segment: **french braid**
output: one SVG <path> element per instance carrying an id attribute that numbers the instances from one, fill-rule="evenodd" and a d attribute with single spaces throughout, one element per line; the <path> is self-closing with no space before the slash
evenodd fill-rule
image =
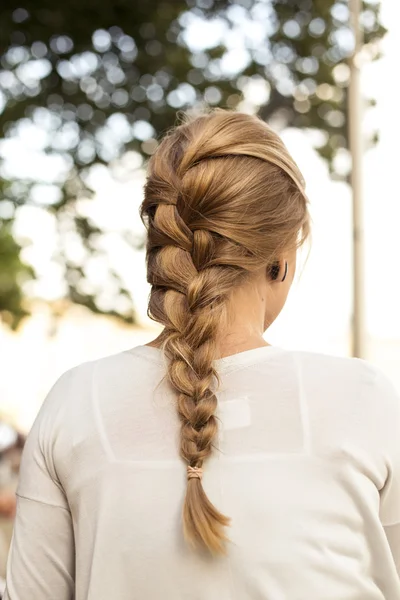
<path id="1" fill-rule="evenodd" d="M 206 548 L 214 554 L 224 553 L 226 545 L 225 529 L 230 520 L 215 508 L 204 492 L 201 477 L 203 463 L 211 453 L 216 440 L 218 429 L 216 416 L 218 375 L 213 362 L 218 356 L 218 333 L 225 318 L 228 295 L 260 265 L 260 260 L 270 264 L 276 259 L 278 250 L 300 243 L 296 237 L 300 229 L 306 230 L 307 218 L 301 176 L 279 138 L 254 117 L 222 110 L 218 110 L 181 125 L 166 136 L 151 159 L 141 212 L 148 228 L 147 258 L 148 266 L 148 280 L 152 287 L 149 305 L 149 315 L 163 325 L 162 346 L 168 361 L 168 379 L 177 393 L 177 409 L 181 424 L 180 453 L 188 466 L 188 480 L 183 512 L 184 533 L 189 542 Z M 260 245 L 262 224 L 257 217 L 258 207 L 254 215 L 248 214 L 253 206 L 240 205 L 232 196 L 234 190 L 225 176 L 234 167 L 247 171 L 250 165 L 257 171 L 269 169 L 271 202 L 269 220 L 277 230 L 275 241 L 266 239 Z M 243 196 L 245 186 L 260 186 L 260 175 L 255 182 L 235 180 L 236 193 Z M 238 125 L 253 127 L 253 136 L 241 134 L 236 130 Z M 285 196 L 288 205 L 277 212 L 275 205 L 281 203 Z M 266 130 L 270 139 L 267 146 Z"/>

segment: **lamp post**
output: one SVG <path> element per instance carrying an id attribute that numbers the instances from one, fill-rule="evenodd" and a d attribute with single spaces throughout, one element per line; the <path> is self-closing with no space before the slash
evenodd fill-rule
<path id="1" fill-rule="evenodd" d="M 352 355 L 360 358 L 365 356 L 365 297 L 364 274 L 364 241 L 363 208 L 363 149 L 362 122 L 363 105 L 361 91 L 361 68 L 360 53 L 363 42 L 363 36 L 360 21 L 360 16 L 362 5 L 362 0 L 349 0 L 350 22 L 354 37 L 354 51 L 350 61 L 350 78 L 348 92 L 348 127 L 349 143 L 352 160 L 351 178 L 353 219 L 353 317 L 352 340 Z"/>

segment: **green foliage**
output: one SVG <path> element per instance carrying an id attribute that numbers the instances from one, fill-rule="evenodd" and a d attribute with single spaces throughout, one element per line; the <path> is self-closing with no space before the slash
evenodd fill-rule
<path id="1" fill-rule="evenodd" d="M 65 168 L 50 181 L 54 199 L 44 207 L 32 191 L 37 182 L 34 177 L 8 174 L 5 154 L 0 141 L 0 174 L 11 183 L 4 186 L 0 196 L 0 219 L 4 212 L 1 205 L 13 206 L 15 212 L 26 203 L 36 204 L 53 213 L 61 224 L 68 220 L 68 232 L 76 233 L 89 256 L 98 250 L 98 240 L 102 233 L 92 221 L 80 213 L 78 198 L 91 194 L 88 176 L 93 165 L 114 163 L 129 149 L 123 168 L 134 171 L 154 150 L 157 138 L 174 123 L 177 110 L 201 104 L 236 107 L 253 83 L 264 85 L 265 96 L 258 104 L 259 115 L 279 125 L 318 129 L 324 133 L 319 150 L 334 171 L 334 159 L 338 149 L 347 147 L 346 87 L 348 82 L 346 63 L 352 49 L 352 39 L 349 31 L 347 2 L 340 0 L 188 0 L 132 2 L 127 0 L 71 0 L 63 4 L 47 0 L 2 0 L 0 36 L 0 136 L 7 140 L 17 137 L 29 122 L 45 131 L 41 151 L 49 157 L 61 157 Z M 67 259 L 65 225 L 60 231 L 59 249 L 56 258 L 65 270 L 67 297 L 96 311 L 117 315 L 131 322 L 132 312 L 101 310 L 96 301 L 97 293 L 86 280 L 85 261 L 78 265 Z M 0 311 L 14 315 L 14 324 L 23 316 L 20 274 L 26 269 L 19 260 L 19 244 L 6 248 L 16 257 L 1 258 L 1 271 L 7 274 L 11 293 L 5 284 L 0 287 Z M 377 57 L 384 30 L 379 21 L 379 3 L 365 2 L 362 16 L 367 53 L 373 58 Z M 124 298 L 129 296 L 118 274 L 109 270 L 110 279 Z M 12 244 L 12 223 L 7 221 L 2 228 L 3 244 Z M 193 20 L 208 21 L 200 40 L 194 37 Z M 239 45 L 243 50 L 236 62 L 233 48 Z M 218 24 L 223 35 L 212 35 Z"/>
<path id="2" fill-rule="evenodd" d="M 0 273 L 0 314 L 2 314 L 3 319 L 12 329 L 16 329 L 23 317 L 28 314 L 23 305 L 23 297 L 21 287 L 22 283 L 33 277 L 33 270 L 22 262 L 20 258 L 20 252 L 21 248 L 14 239 L 11 232 L 11 223 L 3 220 L 0 224 L 0 262 L 1 266 Z"/>

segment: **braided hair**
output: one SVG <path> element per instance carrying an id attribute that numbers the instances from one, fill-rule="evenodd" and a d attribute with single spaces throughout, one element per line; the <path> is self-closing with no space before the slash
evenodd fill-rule
<path id="1" fill-rule="evenodd" d="M 213 506 L 204 491 L 201 479 L 202 467 L 217 442 L 218 425 L 216 416 L 218 377 L 214 360 L 219 357 L 218 334 L 227 316 L 227 303 L 230 293 L 263 264 L 270 268 L 284 251 L 299 247 L 308 234 L 308 212 L 301 174 L 279 137 L 257 117 L 220 108 L 196 117 L 184 115 L 183 122 L 167 133 L 150 159 L 141 215 L 148 229 L 147 248 L 147 272 L 151 290 L 148 313 L 151 317 L 163 325 L 162 348 L 168 360 L 168 378 L 177 394 L 177 409 L 181 424 L 180 454 L 188 466 L 188 479 L 183 511 L 183 525 L 186 539 L 194 545 L 204 547 L 214 554 L 224 553 L 226 548 L 226 528 L 230 519 Z"/>

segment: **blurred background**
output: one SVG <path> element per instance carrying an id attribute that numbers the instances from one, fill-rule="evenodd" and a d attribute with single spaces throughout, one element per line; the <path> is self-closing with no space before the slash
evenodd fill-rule
<path id="1" fill-rule="evenodd" d="M 258 114 L 279 132 L 305 175 L 311 206 L 313 233 L 311 252 L 301 268 L 286 308 L 266 336 L 270 344 L 341 355 L 351 354 L 354 305 L 353 288 L 352 160 L 349 150 L 349 85 L 355 42 L 348 0 L 147 0 L 141 3 L 124 0 L 71 0 L 62 4 L 44 0 L 2 0 L 0 11 L 0 425 L 0 510 L 9 524 L 13 513 L 10 497 L 18 471 L 18 453 L 47 391 L 62 372 L 81 362 L 145 343 L 157 335 L 158 328 L 146 316 L 148 291 L 144 261 L 144 229 L 138 216 L 147 162 L 164 131 L 175 123 L 177 110 L 195 111 L 204 106 L 220 106 Z M 400 389 L 400 289 L 398 279 L 400 205 L 397 186 L 399 123 L 397 117 L 400 4 L 394 0 L 368 0 L 360 4 L 361 46 L 354 59 L 361 70 L 363 222 L 365 230 L 364 341 L 362 356 L 379 365 Z M 7 550 L 7 534 L 0 559 L 0 575 Z"/>

